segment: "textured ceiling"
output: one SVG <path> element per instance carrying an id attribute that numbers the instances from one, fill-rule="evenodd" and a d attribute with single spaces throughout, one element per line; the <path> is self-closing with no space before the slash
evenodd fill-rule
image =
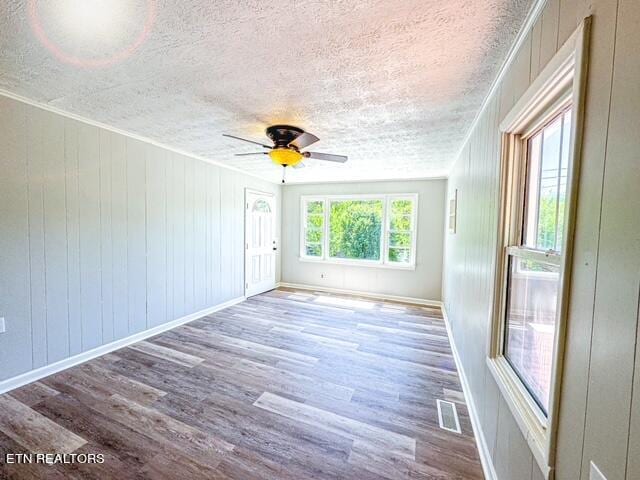
<path id="1" fill-rule="evenodd" d="M 299 0 L 295 1 L 191 0 L 171 2 L 164 0 L 3 0 L 0 21 L 0 88 L 209 159 L 229 164 L 276 182 L 282 172 L 265 157 L 234 157 L 233 153 L 254 151 L 253 146 L 222 137 L 223 132 L 263 140 L 266 125 L 290 122 L 322 138 L 311 150 L 348 155 L 349 163 L 340 165 L 308 160 L 306 168 L 287 173 L 290 181 L 351 180 L 430 177 L 445 175 L 529 8 L 530 0 Z"/>

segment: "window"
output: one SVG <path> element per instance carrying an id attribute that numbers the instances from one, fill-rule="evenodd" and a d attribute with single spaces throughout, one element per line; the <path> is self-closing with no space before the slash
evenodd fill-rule
<path id="1" fill-rule="evenodd" d="M 507 301 L 504 340 L 504 355 L 537 404 L 542 410 L 543 414 L 547 416 L 550 392 L 552 359 L 557 314 L 556 309 L 559 281 L 559 270 L 557 265 L 524 258 L 513 254 L 509 259 L 507 286 Z M 546 275 L 540 275 L 543 271 Z"/>
<path id="2" fill-rule="evenodd" d="M 520 229 L 523 233 L 521 239 L 507 250 L 506 306 L 505 310 L 503 354 L 546 417 L 548 413 L 551 382 L 552 360 L 557 318 L 557 301 L 559 286 L 559 267 L 563 249 L 563 222 L 566 199 L 567 166 L 569 155 L 569 139 L 571 116 L 571 108 L 567 108 L 530 136 L 520 139 L 526 145 L 524 162 L 526 171 L 522 199 L 524 207 Z"/>
<path id="3" fill-rule="evenodd" d="M 535 249 L 553 251 L 560 254 L 562 242 L 563 219 L 566 197 L 566 189 L 571 120 L 570 108 L 559 115 L 543 128 L 538 131 L 527 140 L 527 147 L 528 155 L 526 188 L 528 192 L 526 201 L 524 245 Z"/>
<path id="4" fill-rule="evenodd" d="M 580 116 L 582 112 L 584 85 L 583 48 L 588 19 L 572 36 L 534 81 L 501 123 L 502 144 L 500 220 L 491 337 L 487 364 L 501 392 L 545 477 L 552 477 L 559 394 L 559 388 L 568 294 L 568 275 L 570 271 L 572 247 L 571 239 L 577 183 L 577 167 L 580 150 Z"/>
<path id="5" fill-rule="evenodd" d="M 317 200 L 309 200 L 304 205 L 303 227 L 304 249 L 303 256 L 315 258 L 323 258 L 324 235 L 325 201 L 321 199 Z"/>
<path id="6" fill-rule="evenodd" d="M 412 263 L 412 248 L 414 237 L 414 218 L 413 214 L 414 202 L 412 198 L 396 198 L 389 198 L 388 212 L 387 239 L 386 259 L 389 264 L 407 265 Z"/>
<path id="7" fill-rule="evenodd" d="M 415 235 L 417 195 L 413 194 L 397 195 L 330 196 L 316 197 L 302 197 L 301 258 L 309 260 L 404 268 L 413 268 L 415 261 Z"/>
<path id="8" fill-rule="evenodd" d="M 271 211 L 269 204 L 265 201 L 261 199 L 254 201 L 254 203 L 252 209 L 253 212 L 257 212 L 270 213 Z"/>

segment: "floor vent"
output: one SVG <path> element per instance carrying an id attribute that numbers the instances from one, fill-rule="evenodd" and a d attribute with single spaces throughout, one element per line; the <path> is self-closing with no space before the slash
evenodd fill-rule
<path id="1" fill-rule="evenodd" d="M 457 433 L 461 433 L 460 424 L 455 403 L 438 399 L 437 400 L 438 416 L 440 428 L 449 431 Z"/>

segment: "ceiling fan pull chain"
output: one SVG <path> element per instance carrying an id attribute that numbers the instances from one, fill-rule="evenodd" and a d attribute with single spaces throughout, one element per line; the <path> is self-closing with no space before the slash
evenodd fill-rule
<path id="1" fill-rule="evenodd" d="M 283 169 L 282 184 L 285 184 L 286 169 L 286 165 L 283 165 Z"/>

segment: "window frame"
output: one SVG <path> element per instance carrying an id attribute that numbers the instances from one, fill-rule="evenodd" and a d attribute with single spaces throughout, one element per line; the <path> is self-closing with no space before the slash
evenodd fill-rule
<path id="1" fill-rule="evenodd" d="M 385 217 L 383 226 L 384 228 L 384 240 L 383 244 L 384 264 L 398 268 L 406 268 L 410 266 L 415 266 L 417 231 L 417 214 L 417 194 L 395 194 L 386 196 Z M 389 259 L 389 248 L 396 248 L 390 245 L 390 235 L 396 231 L 391 232 L 392 207 L 392 203 L 398 200 L 410 200 L 413 206 L 411 216 L 411 230 L 407 231 L 397 231 L 397 233 L 409 233 L 411 236 L 409 263 L 394 262 Z"/>
<path id="2" fill-rule="evenodd" d="M 301 195 L 300 200 L 301 217 L 299 259 L 301 261 L 322 263 L 408 270 L 414 270 L 416 265 L 418 206 L 418 193 L 413 193 L 391 194 L 364 194 L 342 195 Z M 380 260 L 355 259 L 347 259 L 330 256 L 330 211 L 332 202 L 349 201 L 355 200 L 378 200 L 382 202 L 383 212 L 380 235 Z M 413 204 L 411 219 L 412 230 L 411 235 L 410 258 L 409 263 L 393 262 L 388 259 L 391 212 L 391 203 L 395 200 L 410 200 Z M 322 249 L 322 256 L 310 256 L 306 254 L 307 204 L 314 201 L 322 201 L 324 214 Z"/>
<path id="3" fill-rule="evenodd" d="M 587 61 L 587 45 L 590 21 L 587 17 L 537 77 L 500 124 L 502 138 L 501 159 L 500 208 L 490 338 L 488 348 L 487 365 L 526 440 L 545 478 L 552 478 L 554 469 L 559 400 L 569 294 L 581 146 Z M 559 280 L 556 310 L 556 318 L 548 412 L 544 413 L 504 354 L 509 258 L 532 258 L 559 266 Z M 538 250 L 524 245 L 525 205 L 527 194 L 526 182 L 528 157 L 528 140 L 570 106 L 572 112 L 564 212 L 563 237 L 564 246 L 560 252 Z"/>
<path id="4" fill-rule="evenodd" d="M 311 260 L 318 261 L 322 258 L 324 258 L 325 253 L 325 241 L 327 233 L 326 217 L 327 205 L 326 199 L 324 197 L 316 196 L 308 196 L 301 204 L 301 224 L 300 231 L 301 229 L 300 246 L 300 256 Z M 322 231 L 322 239 L 320 243 L 322 254 L 320 257 L 307 255 L 306 250 L 307 243 L 306 238 L 308 227 L 308 214 L 307 203 L 311 202 L 321 202 L 323 206 L 323 225 L 321 229 Z"/>

